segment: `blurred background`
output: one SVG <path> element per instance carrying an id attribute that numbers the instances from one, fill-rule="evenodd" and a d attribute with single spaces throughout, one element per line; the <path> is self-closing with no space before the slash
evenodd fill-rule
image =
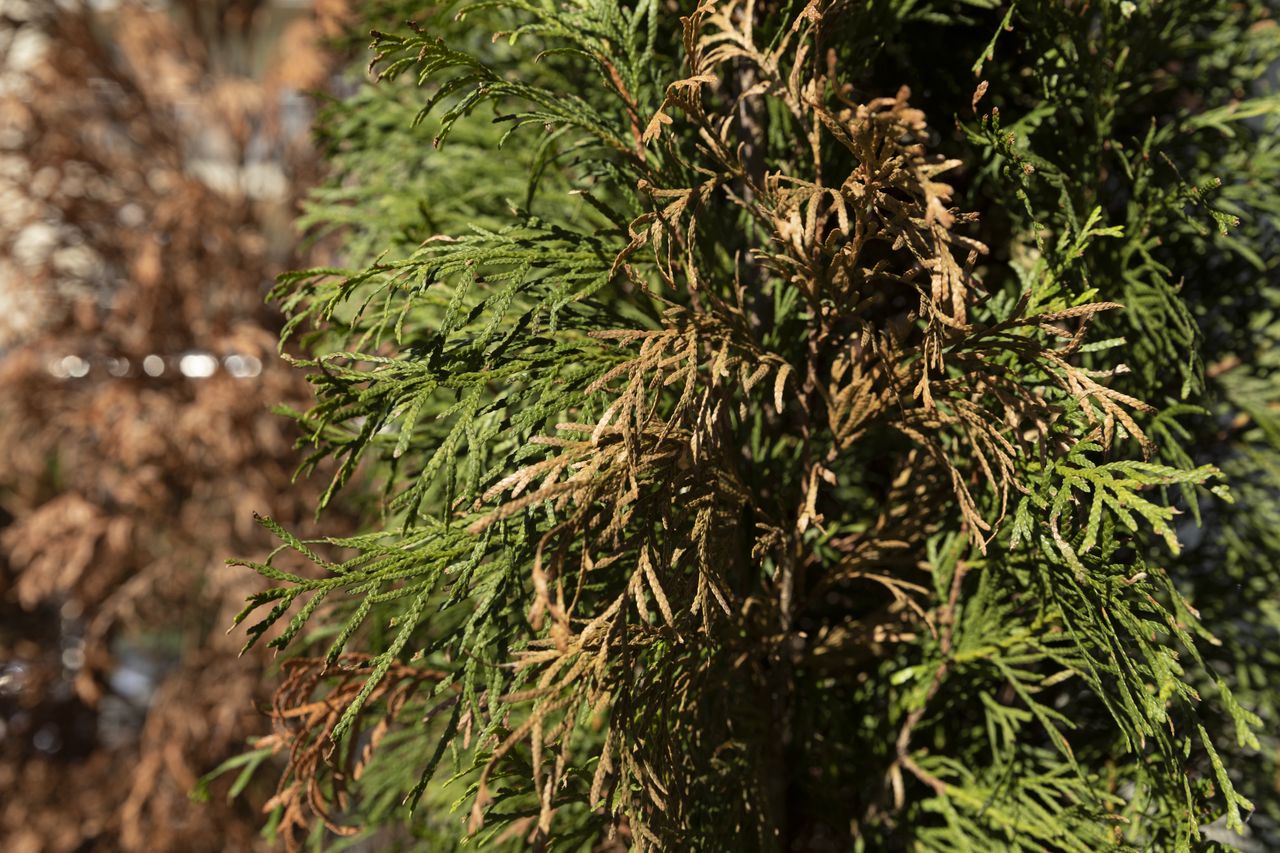
<path id="1" fill-rule="evenodd" d="M 308 131 L 319 93 L 337 84 L 349 0 L 0 0 L 0 848 L 7 853 L 34 851 L 255 849 L 268 789 L 228 799 L 236 774 L 219 777 L 205 805 L 188 799 L 199 778 L 267 728 L 263 653 L 236 658 L 243 636 L 225 633 L 256 577 L 222 563 L 230 555 L 261 559 L 272 544 L 252 518 L 255 510 L 305 530 L 318 487 L 290 481 L 297 463 L 290 422 L 269 412 L 272 404 L 305 399 L 306 388 L 275 352 L 279 317 L 263 300 L 275 274 L 316 260 L 323 248 L 299 249 L 292 219 L 318 168 Z"/>

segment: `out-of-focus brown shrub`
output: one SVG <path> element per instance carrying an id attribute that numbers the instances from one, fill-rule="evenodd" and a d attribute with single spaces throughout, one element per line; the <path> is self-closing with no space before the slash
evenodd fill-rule
<path id="1" fill-rule="evenodd" d="M 0 476 L 0 836 L 7 851 L 101 849 L 250 849 L 267 791 L 229 804 L 216 788 L 209 805 L 193 805 L 186 796 L 199 777 L 263 729 L 262 655 L 256 668 L 234 659 L 240 639 L 223 634 L 254 582 L 246 573 L 223 566 L 225 556 L 262 553 L 271 543 L 252 521 L 254 510 L 302 524 L 317 499 L 312 484 L 290 484 L 295 465 L 290 424 L 268 411 L 271 403 L 305 400 L 306 390 L 275 354 L 277 316 L 262 300 L 273 275 L 297 262 L 290 223 L 295 202 L 312 177 L 305 90 L 323 85 L 335 66 L 321 39 L 342 32 L 345 1 L 317 0 L 309 10 L 261 0 L 188 0 L 164 4 L 121 1 L 113 4 L 0 3 Z"/>

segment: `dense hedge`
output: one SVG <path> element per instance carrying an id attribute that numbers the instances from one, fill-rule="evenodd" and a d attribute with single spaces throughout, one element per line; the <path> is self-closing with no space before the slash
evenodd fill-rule
<path id="1" fill-rule="evenodd" d="M 343 462 L 334 490 L 363 462 L 386 481 L 385 509 L 366 536 L 306 544 L 272 524 L 285 546 L 321 568 L 310 574 L 254 565 L 271 585 L 250 601 L 250 635 L 293 650 L 275 706 L 278 733 L 253 756 L 290 749 L 274 819 L 292 841 L 352 832 L 436 851 L 463 841 L 513 847 L 745 850 L 1188 849 L 1213 838 L 1279 844 L 1275 787 L 1280 445 L 1274 339 L 1277 100 L 1268 78 L 1280 45 L 1272 0 L 869 0 L 865 2 L 551 3 L 499 0 L 441 8 L 407 3 L 371 9 L 377 79 L 330 106 L 321 131 L 333 173 L 303 222 L 337 244 L 341 267 L 284 275 L 276 292 L 307 347 L 316 405 L 298 416 L 317 455 Z"/>

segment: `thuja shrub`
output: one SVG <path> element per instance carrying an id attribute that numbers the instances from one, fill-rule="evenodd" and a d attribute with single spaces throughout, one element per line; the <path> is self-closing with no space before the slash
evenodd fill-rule
<path id="1" fill-rule="evenodd" d="M 360 464 L 383 476 L 385 508 L 364 536 L 305 542 L 266 522 L 315 572 L 253 565 L 271 583 L 245 607 L 249 636 L 291 650 L 273 709 L 277 731 L 244 760 L 288 751 L 271 823 L 293 844 L 355 834 L 433 850 L 466 843 L 493 848 L 776 850 L 1173 850 L 1273 833 L 1275 696 L 1280 438 L 1273 367 L 1277 100 L 1266 79 L 1280 48 L 1272 0 L 1104 0 L 630 3 L 493 1 L 440 8 L 401 3 L 372 10 L 375 80 L 331 107 L 320 129 L 333 172 L 302 221 L 339 242 L 339 266 L 284 275 L 276 292 L 307 347 L 316 404 L 298 417 L 315 455 L 341 464 L 323 505 Z"/>

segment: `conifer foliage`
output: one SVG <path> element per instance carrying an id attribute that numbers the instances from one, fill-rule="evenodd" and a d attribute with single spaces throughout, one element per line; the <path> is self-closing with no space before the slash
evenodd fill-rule
<path id="1" fill-rule="evenodd" d="M 315 456 L 341 463 L 325 503 L 362 462 L 383 474 L 386 507 L 369 534 L 309 543 L 264 520 L 316 573 L 252 564 L 269 583 L 244 609 L 249 638 L 300 652 L 284 664 L 273 733 L 250 757 L 288 751 L 272 818 L 292 842 L 381 830 L 436 850 L 457 843 L 562 849 L 1191 849 L 1214 823 L 1236 838 L 1267 829 L 1269 779 L 1244 773 L 1270 711 L 1276 609 L 1223 598 L 1224 578 L 1269 574 L 1277 545 L 1255 513 L 1273 513 L 1277 434 L 1266 367 L 1274 250 L 1276 104 L 1264 78 L 1278 51 L 1273 3 L 1207 0 L 702 3 L 498 0 L 425 10 L 403 3 L 373 13 L 376 82 L 331 107 L 321 131 L 334 173 L 303 222 L 342 235 L 345 267 L 286 274 L 276 292 L 313 356 L 304 361 L 317 401 L 298 417 Z M 1264 638 L 1258 659 L 1239 654 L 1245 637 Z"/>

